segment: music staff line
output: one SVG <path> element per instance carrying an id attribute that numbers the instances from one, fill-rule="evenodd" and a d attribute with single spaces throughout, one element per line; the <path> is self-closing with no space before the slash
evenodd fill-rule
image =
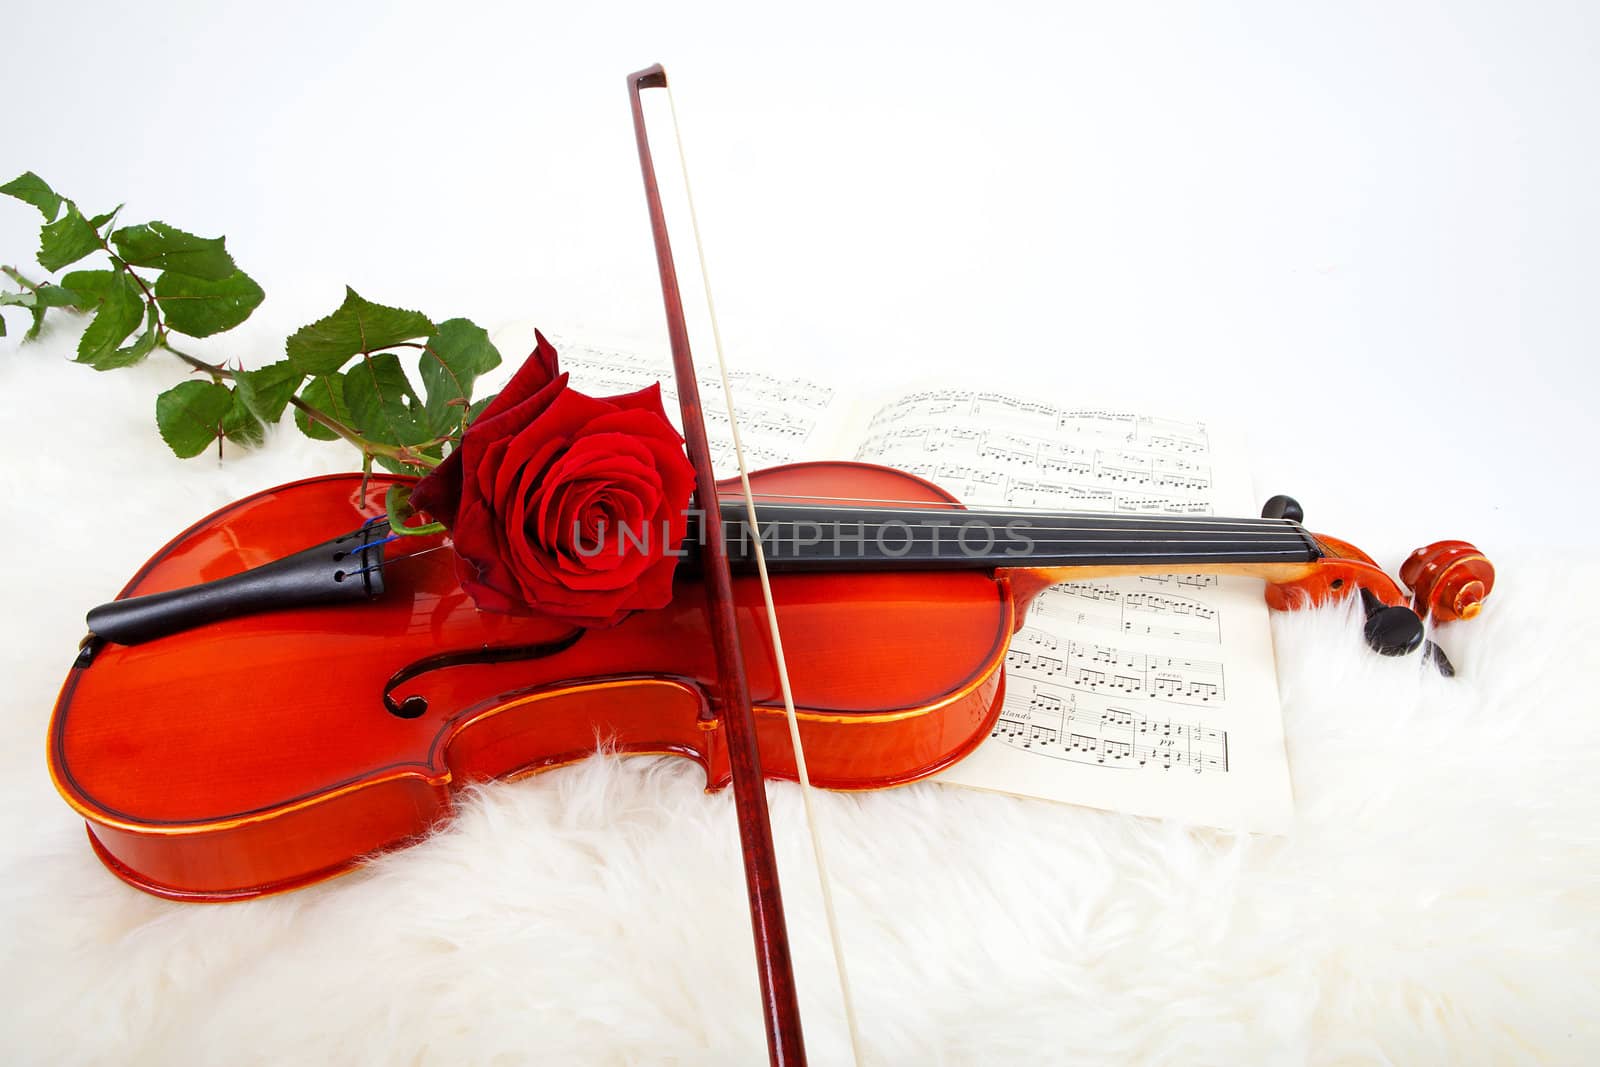
<path id="1" fill-rule="evenodd" d="M 1025 472 L 1067 479 L 1085 479 L 1112 486 L 1171 488 L 1194 493 L 1212 488 L 1212 467 L 1185 457 L 1111 447 L 1078 446 L 1006 430 L 965 426 L 909 425 L 870 432 L 860 447 L 862 453 L 929 454 L 937 457 L 945 453 L 974 457 L 978 464 L 949 464 L 956 471 L 993 474 L 997 466 L 1009 472 Z"/>
<path id="2" fill-rule="evenodd" d="M 1133 696 L 1142 694 L 1154 700 L 1186 704 L 1208 704 L 1225 700 L 1224 668 L 1221 662 L 1122 651 L 1114 647 L 1070 640 L 1062 649 L 1054 636 L 1024 627 L 1014 639 L 1006 658 L 1006 669 L 1012 676 L 1051 683 L 1084 692 Z M 1041 641 L 1033 643 L 1029 633 L 1039 634 Z"/>
<path id="3" fill-rule="evenodd" d="M 1209 644 L 1220 644 L 1222 639 L 1220 620 L 1215 609 L 1201 602 L 1165 593 L 1138 591 L 1125 592 L 1105 582 L 1078 582 L 1054 587 L 1041 594 L 1031 610 L 1033 617 L 1058 620 L 1066 624 L 1111 631 L 1122 635 Z"/>
<path id="4" fill-rule="evenodd" d="M 1152 766 L 1164 769 L 1185 768 L 1197 773 L 1226 773 L 1230 770 L 1227 732 L 1196 723 L 1151 718 L 1123 708 L 1109 707 L 1099 713 L 1079 711 L 1072 693 L 1064 699 L 1035 685 L 1025 707 L 1019 699 L 1008 699 L 991 733 L 991 738 L 1031 754 L 1106 767 L 1131 768 Z"/>
<path id="5" fill-rule="evenodd" d="M 576 346 L 563 349 L 561 364 L 589 389 L 638 389 L 655 382 L 670 379 L 670 363 L 655 358 Z M 729 373 L 736 400 L 742 403 L 793 406 L 824 409 L 832 402 L 836 390 L 804 379 L 779 377 L 762 371 L 733 369 Z M 697 380 L 702 391 L 721 395 L 720 377 L 705 375 Z M 663 394 L 671 392 L 671 386 L 663 384 Z"/>
<path id="6" fill-rule="evenodd" d="M 854 458 L 859 461 L 884 463 L 928 479 L 969 504 L 1109 512 L 1130 514 L 1211 515 L 1214 509 L 1202 499 L 1187 499 L 1150 494 L 1121 492 L 1107 487 L 1086 487 L 1051 481 L 1015 478 L 1003 472 L 985 472 L 958 465 L 923 461 L 891 451 L 861 448 Z"/>
<path id="7" fill-rule="evenodd" d="M 904 396 L 899 402 L 879 412 L 872 420 L 872 426 L 917 417 L 947 420 L 953 417 L 997 417 L 1026 424 L 1050 434 L 1070 433 L 1117 437 L 1131 444 L 1141 444 L 1164 451 L 1198 453 L 1209 451 L 1209 437 L 1204 424 L 1100 409 L 1065 409 L 995 393 L 960 390 L 926 390 Z"/>

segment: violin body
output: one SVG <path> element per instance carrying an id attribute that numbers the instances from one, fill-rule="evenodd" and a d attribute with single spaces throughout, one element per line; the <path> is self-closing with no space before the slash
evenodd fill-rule
<path id="1" fill-rule="evenodd" d="M 72 670 L 49 726 L 49 769 L 60 792 L 86 820 L 94 850 L 116 875 L 146 891 L 174 899 L 216 901 L 285 890 L 345 871 L 364 855 L 413 840 L 449 814 L 454 792 L 469 781 L 517 777 L 583 759 L 601 746 L 623 754 L 679 754 L 699 761 L 713 790 L 728 782 L 729 766 L 704 587 L 692 574 L 681 578 L 668 608 L 635 614 L 613 628 L 579 632 L 546 617 L 482 614 L 459 586 L 450 552 L 434 552 L 385 568 L 386 593 L 374 602 L 283 610 L 223 621 L 134 646 L 107 645 Z M 963 757 L 988 735 L 1001 705 L 1005 651 L 1023 613 L 1007 577 L 994 571 L 776 574 L 772 583 L 812 782 L 834 789 L 880 788 L 924 778 Z M 164 547 L 123 590 L 121 597 L 161 592 L 235 574 L 336 536 L 383 510 L 383 493 L 399 479 L 350 475 L 305 480 L 245 498 L 202 520 Z M 753 575 L 734 578 L 738 622 L 765 773 L 793 779 L 795 765 L 759 587 Z M 755 492 L 951 505 L 952 499 L 916 476 L 859 464 L 814 462 L 751 475 Z M 484 649 L 532 649 L 502 662 L 472 662 Z M 390 689 L 411 715 L 401 716 L 384 703 Z"/>

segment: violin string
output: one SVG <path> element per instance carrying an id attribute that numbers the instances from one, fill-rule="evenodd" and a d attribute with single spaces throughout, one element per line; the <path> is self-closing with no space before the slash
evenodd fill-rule
<path id="1" fill-rule="evenodd" d="M 1066 510 L 1040 507 L 971 508 L 955 503 L 927 504 L 909 500 L 878 499 L 864 500 L 841 497 L 819 497 L 810 495 L 762 493 L 758 496 L 761 502 L 783 505 L 782 501 L 791 501 L 808 506 L 812 512 L 853 513 L 882 511 L 884 506 L 903 506 L 907 513 L 955 514 L 979 518 L 993 518 L 1041 515 L 1059 519 L 1079 519 L 1099 521 L 1119 521 L 1137 525 L 1184 522 L 1210 527 L 1233 526 L 1268 529 L 1301 529 L 1303 524 L 1286 519 L 1148 515 L 1140 513 Z M 821 503 L 829 500 L 846 502 L 842 504 Z"/>
<path id="2" fill-rule="evenodd" d="M 1041 524 L 1018 518 L 1015 513 L 960 510 L 942 511 L 933 514 L 959 516 L 964 520 L 961 525 L 976 523 L 997 524 L 992 520 L 1006 520 L 998 525 L 1008 526 L 1014 522 L 1022 523 L 1020 530 L 1031 532 L 1112 532 L 1134 535 L 1157 533 L 1208 535 L 1228 533 L 1301 537 L 1309 535 L 1301 524 L 1282 521 L 1240 521 L 1202 522 L 1182 518 L 1147 520 L 1111 514 L 1092 514 L 1052 513 L 1053 522 Z M 847 518 L 835 518 L 831 516 L 859 516 L 854 525 L 880 527 L 896 524 L 903 526 L 931 526 L 925 512 L 905 511 L 883 519 L 881 509 L 823 508 L 814 508 L 804 518 L 788 518 L 787 513 L 769 512 L 773 517 L 760 522 L 763 527 L 826 523 L 842 526 L 851 524 Z M 950 520 L 940 520 L 939 525 L 954 526 Z M 879 516 L 869 521 L 867 515 Z"/>
<path id="3" fill-rule="evenodd" d="M 1096 527 L 1029 527 L 1017 530 L 1005 529 L 1005 542 L 1035 545 L 1173 545 L 1199 549 L 1233 545 L 1306 548 L 1310 536 L 1297 528 L 1254 531 L 1166 529 L 1145 530 Z M 926 538 L 916 536 L 916 527 L 903 523 L 855 523 L 859 531 L 843 538 L 838 531 L 850 524 L 836 524 L 829 538 L 825 524 L 810 520 L 770 520 L 759 525 L 761 539 L 797 535 L 801 527 L 808 527 L 808 543 L 822 544 L 850 541 L 864 543 L 869 536 L 884 549 L 885 534 L 893 529 L 892 544 L 896 547 L 927 544 L 966 545 L 966 529 L 950 527 L 945 534 Z M 737 532 L 729 531 L 724 519 L 725 537 L 736 538 L 742 542 L 756 540 L 750 535 L 751 527 L 741 522 Z M 991 549 L 1001 541 L 991 527 L 986 538 Z M 1110 534 L 1118 536 L 1105 537 L 1083 536 L 1093 534 Z M 1159 537 L 1152 534 L 1185 535 Z"/>
<path id="4" fill-rule="evenodd" d="M 759 517 L 762 528 L 776 526 L 823 525 L 845 528 L 856 526 L 871 528 L 890 526 L 927 528 L 944 527 L 954 531 L 960 527 L 977 525 L 1000 529 L 1011 528 L 1010 522 L 1018 522 L 1017 531 L 1049 533 L 1084 532 L 1122 533 L 1130 535 L 1167 534 L 1206 536 L 1305 536 L 1307 532 L 1300 527 L 1272 526 L 1191 526 L 1176 524 L 1098 525 L 1104 521 L 1034 523 L 1012 520 L 1003 523 L 991 521 L 991 517 L 978 515 L 961 522 L 942 520 L 931 522 L 909 514 L 869 519 L 864 515 L 858 518 L 788 517 L 769 512 L 767 517 Z"/>
<path id="5" fill-rule="evenodd" d="M 1132 521 L 1120 516 L 1056 514 L 1051 516 L 1052 521 L 1043 523 L 1020 519 L 1008 512 L 990 513 L 971 511 L 934 512 L 957 517 L 961 522 L 945 519 L 929 520 L 925 513 L 907 512 L 891 513 L 886 519 L 882 510 L 821 508 L 794 518 L 789 511 L 756 512 L 762 529 L 797 527 L 803 525 L 875 529 L 896 526 L 903 528 L 949 528 L 953 534 L 961 527 L 980 525 L 1009 529 L 1028 534 L 1071 533 L 1112 533 L 1135 537 L 1159 534 L 1208 536 L 1281 536 L 1287 538 L 1304 538 L 1311 535 L 1302 525 L 1280 522 L 1195 524 L 1188 520 L 1177 519 L 1152 522 Z M 724 524 L 743 523 L 743 516 L 733 517 L 730 510 L 723 513 Z"/>
<path id="6" fill-rule="evenodd" d="M 1135 512 L 1126 512 L 1066 509 L 1039 505 L 1019 505 L 971 507 L 956 501 L 877 497 L 866 498 L 822 495 L 811 493 L 796 494 L 764 490 L 755 494 L 759 502 L 777 503 L 790 502 L 813 505 L 819 509 L 855 510 L 877 506 L 900 506 L 919 511 L 949 511 L 982 514 L 1046 514 L 1064 517 L 1074 516 L 1122 519 L 1132 521 L 1163 521 L 1169 517 Z M 1254 524 L 1301 525 L 1293 520 L 1282 518 L 1212 517 L 1198 516 L 1174 516 L 1170 518 L 1225 524 Z M 730 502 L 738 501 L 737 497 L 729 497 Z"/>
<path id="7" fill-rule="evenodd" d="M 969 559 L 990 561 L 1009 560 L 1022 567 L 1044 557 L 1073 556 L 1086 560 L 1134 555 L 1203 561 L 1227 555 L 1242 556 L 1259 555 L 1275 557 L 1288 553 L 1307 558 L 1314 553 L 1302 542 L 1261 543 L 1239 542 L 1216 544 L 1199 548 L 1187 544 L 1131 543 L 1112 541 L 1083 542 L 1079 541 L 1043 542 L 1014 550 L 997 545 L 962 546 L 957 542 L 936 547 L 925 541 L 879 546 L 821 541 L 765 544 L 762 549 L 771 558 L 786 560 L 830 558 L 873 560 L 940 560 Z M 742 548 L 754 545 L 754 539 L 736 542 Z"/>
<path id="8" fill-rule="evenodd" d="M 975 568 L 1060 568 L 1135 565 L 1163 566 L 1168 573 L 1186 573 L 1189 569 L 1218 563 L 1263 564 L 1294 562 L 1309 563 L 1320 557 L 1311 557 L 1303 549 L 1297 552 L 1281 550 L 1273 554 L 1252 550 L 1237 550 L 1200 557 L 1155 553 L 1105 552 L 1056 556 L 1052 555 L 1028 557 L 905 555 L 887 558 L 810 555 L 772 556 L 775 562 L 782 565 L 858 559 L 882 570 L 886 562 L 908 567 L 913 564 L 941 565 L 941 570 L 952 560 L 969 559 Z M 823 571 L 849 568 L 816 568 Z"/>
<path id="9" fill-rule="evenodd" d="M 819 826 L 812 801 L 812 788 L 801 737 L 773 596 L 762 546 L 757 538 L 754 552 L 775 658 L 808 829 L 813 848 L 827 927 L 830 935 L 854 1062 L 860 1067 L 862 1057 L 858 1027 Z M 671 89 L 668 85 L 666 90 L 690 222 L 697 255 L 735 455 L 748 521 L 758 529 L 756 508 L 734 406 L 733 393 L 716 315 L 706 258 L 693 199 L 683 140 Z"/>
<path id="10" fill-rule="evenodd" d="M 1254 556 L 1263 562 L 1271 562 L 1271 553 L 1289 551 L 1303 553 L 1307 546 L 1298 535 L 1254 540 L 1216 539 L 1200 542 L 1184 539 L 1124 541 L 1113 539 L 1061 538 L 1032 537 L 1033 548 L 1011 556 L 993 549 L 975 554 L 969 558 L 1010 560 L 1020 567 L 1036 561 L 1035 557 L 1052 553 L 1037 551 L 1038 546 L 1062 545 L 1080 547 L 1107 545 L 1123 545 L 1130 549 L 1125 552 L 1072 552 L 1072 562 L 1091 566 L 1099 559 L 1121 559 L 1146 553 L 1135 551 L 1163 545 L 1180 545 L 1201 550 L 1189 561 L 1197 565 L 1207 562 L 1230 561 L 1227 557 L 1245 557 L 1238 562 L 1250 562 Z M 435 552 L 446 546 L 441 545 L 416 552 L 392 557 L 348 573 L 353 576 Z M 929 547 L 929 542 L 914 541 L 905 545 L 907 551 L 898 555 L 886 552 L 889 559 L 904 562 L 918 562 L 941 559 L 946 557 L 914 553 L 910 550 Z M 392 535 L 352 551 L 353 555 L 402 540 L 401 535 Z M 779 560 L 815 560 L 822 557 L 802 554 L 780 555 Z M 1152 563 L 1165 562 L 1171 554 L 1148 552 Z M 952 536 L 951 540 L 958 548 L 961 543 Z M 845 554 L 838 558 L 853 558 Z M 826 538 L 820 545 L 828 544 Z"/>
<path id="11" fill-rule="evenodd" d="M 936 538 L 909 526 L 855 527 L 847 526 L 837 528 L 804 522 L 793 524 L 767 523 L 760 528 L 760 538 L 770 543 L 793 544 L 873 544 L 890 553 L 910 545 L 966 546 L 973 549 L 980 545 L 995 549 L 1018 546 L 1023 554 L 1033 545 L 1164 545 L 1201 551 L 1209 547 L 1236 545 L 1293 546 L 1307 547 L 1313 543 L 1309 537 L 1272 535 L 1239 536 L 1191 534 L 1177 536 L 1121 535 L 1122 531 L 1039 530 L 1011 531 L 984 526 L 976 530 L 946 529 Z M 725 529 L 724 541 L 742 543 L 755 540 L 757 535 L 747 526 Z"/>
<path id="12" fill-rule="evenodd" d="M 1183 551 L 1145 544 L 1109 542 L 1058 542 L 1068 547 L 1040 550 L 1037 545 L 1028 550 L 1010 553 L 993 547 L 977 550 L 951 546 L 951 552 L 927 551 L 931 546 L 924 542 L 905 545 L 901 551 L 886 550 L 869 555 L 864 548 L 859 554 L 848 554 L 843 546 L 831 546 L 826 542 L 815 543 L 815 547 L 825 550 L 809 554 L 803 551 L 809 544 L 792 551 L 767 551 L 772 558 L 788 561 L 797 559 L 856 558 L 878 562 L 969 559 L 986 561 L 991 564 L 999 560 L 1011 560 L 1018 566 L 1026 566 L 1042 557 L 1069 556 L 1087 561 L 1099 558 L 1111 559 L 1146 555 L 1153 559 L 1189 560 L 1198 563 L 1226 556 L 1277 558 L 1288 552 L 1304 559 L 1310 552 L 1302 542 L 1268 544 L 1254 543 L 1236 543 L 1211 547 L 1204 551 Z M 1114 546 L 1101 549 L 1094 546 Z"/>
<path id="13" fill-rule="evenodd" d="M 386 559 L 382 557 L 356 571 L 347 572 L 347 576 L 356 576 L 431 554 L 451 547 L 450 543 L 444 543 L 428 548 Z M 397 539 L 397 537 L 391 537 L 382 544 Z"/>
<path id="14" fill-rule="evenodd" d="M 1228 532 L 1192 531 L 1180 529 L 1153 531 L 1162 534 L 1189 534 L 1176 537 L 1153 537 L 1136 530 L 1119 530 L 1114 528 L 1026 527 L 1013 531 L 1002 528 L 1009 540 L 1025 540 L 1037 543 L 1114 543 L 1199 545 L 1212 544 L 1258 544 L 1275 543 L 1304 545 L 1307 537 L 1297 534 L 1264 532 L 1254 537 L 1241 533 L 1231 536 Z M 827 525 L 809 520 L 771 521 L 761 524 L 762 537 L 767 537 L 770 531 L 798 530 L 803 525 L 822 535 Z M 892 523 L 872 524 L 858 523 L 863 535 L 877 537 L 892 528 L 903 534 L 912 534 L 916 527 Z M 964 529 L 951 527 L 940 540 L 947 543 L 959 540 L 965 536 Z M 1070 536 L 1060 537 L 1038 536 L 1042 534 L 1122 534 L 1131 536 L 1100 538 Z M 835 529 L 847 529 L 851 524 L 838 524 Z M 986 526 L 992 536 L 995 528 Z M 912 540 L 922 541 L 913 535 Z"/>

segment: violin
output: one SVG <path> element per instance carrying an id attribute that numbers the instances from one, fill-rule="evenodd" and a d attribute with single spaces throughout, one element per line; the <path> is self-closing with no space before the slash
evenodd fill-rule
<path id="1" fill-rule="evenodd" d="M 361 855 L 416 837 L 449 811 L 451 791 L 468 781 L 519 776 L 587 758 L 601 738 L 618 753 L 680 754 L 702 763 L 712 790 L 729 783 L 729 750 L 714 692 L 712 625 L 691 554 L 668 609 L 637 613 L 611 629 L 584 630 L 542 617 L 478 612 L 434 539 L 361 575 L 383 521 L 350 527 L 383 512 L 386 489 L 406 479 L 348 474 L 309 479 L 249 496 L 194 524 L 154 555 L 113 602 L 89 614 L 93 634 L 61 693 L 50 729 L 50 768 L 59 789 L 88 822 L 97 853 L 120 876 L 147 891 L 178 899 L 219 900 L 283 890 L 343 871 Z M 1322 603 L 1343 593 L 1381 601 L 1366 627 L 1381 652 L 1406 653 L 1421 643 L 1421 611 L 1442 620 L 1474 615 L 1493 580 L 1491 565 L 1462 541 L 1420 548 L 1406 565 L 1419 589 L 1415 601 L 1358 550 L 1284 517 L 1249 520 L 1150 519 L 1108 515 L 972 512 L 917 475 L 857 462 L 800 463 L 751 474 L 763 540 L 788 550 L 767 556 L 811 780 L 828 789 L 875 789 L 916 781 L 951 765 L 988 737 L 1001 705 L 1006 647 L 1038 592 L 1059 582 L 1115 575 L 1184 572 L 1262 577 L 1275 608 Z M 725 482 L 720 500 L 743 658 L 765 774 L 793 780 L 797 775 L 757 580 L 742 567 L 754 538 Z M 911 525 L 947 511 L 1030 538 L 974 552 L 945 525 Z M 268 611 L 228 587 L 262 580 L 274 586 Z M 287 560 L 303 575 L 298 595 L 286 591 Z M 193 626 L 194 605 L 207 602 L 217 620 Z M 785 540 L 779 531 L 800 524 L 808 536 Z M 158 618 L 183 628 L 161 637 Z"/>
<path id="2" fill-rule="evenodd" d="M 292 889 L 348 870 L 363 856 L 410 842 L 448 816 L 455 792 L 468 782 L 521 777 L 590 757 L 599 744 L 620 754 L 674 754 L 700 763 L 710 788 L 735 787 L 772 1062 L 804 1061 L 762 779 L 803 779 L 829 789 L 877 789 L 923 779 L 963 758 L 992 733 L 1004 696 L 1006 647 L 1039 593 L 1057 582 L 1130 574 L 1201 573 L 1262 578 L 1270 606 L 1283 610 L 1359 596 L 1367 608 L 1366 641 L 1385 655 L 1426 649 L 1445 670 L 1449 662 L 1425 641 L 1423 623 L 1473 617 L 1493 588 L 1493 566 L 1468 542 L 1442 541 L 1417 550 L 1394 580 L 1352 544 L 1306 530 L 1298 503 L 1276 496 L 1258 517 L 1227 519 L 965 509 L 939 487 L 909 473 L 853 462 L 798 463 L 714 483 L 674 268 L 638 94 L 666 83 L 658 67 L 629 81 L 701 521 L 683 547 L 669 606 L 588 631 L 546 616 L 481 613 L 460 586 L 443 536 L 394 537 L 385 517 L 384 494 L 409 478 L 352 474 L 312 478 L 252 495 L 199 520 L 155 554 L 112 602 L 89 613 L 89 632 L 55 706 L 48 737 L 49 772 L 65 800 L 85 818 L 93 850 L 116 876 L 146 892 L 181 901 L 229 901 Z"/>

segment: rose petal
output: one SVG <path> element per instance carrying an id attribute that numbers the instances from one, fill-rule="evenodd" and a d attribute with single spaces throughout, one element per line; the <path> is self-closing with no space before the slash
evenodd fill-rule
<path id="1" fill-rule="evenodd" d="M 413 507 L 447 526 L 453 526 L 456 521 L 462 489 L 463 469 L 460 449 L 456 448 L 435 468 L 415 485 L 410 496 L 410 502 Z"/>
<path id="2" fill-rule="evenodd" d="M 677 558 L 669 554 L 684 538 L 694 478 L 678 433 L 665 418 L 658 385 L 609 399 L 592 398 L 570 390 L 547 340 L 540 336 L 534 353 L 438 470 L 419 483 L 418 506 L 450 519 L 461 583 L 484 610 L 520 612 L 529 603 L 540 613 L 587 625 L 611 625 L 636 609 L 661 607 L 670 601 Z"/>
<path id="3" fill-rule="evenodd" d="M 496 510 L 504 515 L 510 506 L 513 496 L 528 491 L 518 486 L 538 485 L 547 480 L 549 467 L 557 460 L 568 443 L 562 439 L 543 441 L 532 440 L 538 431 L 531 428 L 523 433 L 531 439 L 533 450 L 526 452 L 525 462 L 519 465 L 510 458 L 515 443 L 508 445 L 506 456 L 495 473 L 495 481 L 490 498 Z"/>
<path id="4" fill-rule="evenodd" d="M 636 610 L 655 610 L 666 606 L 672 601 L 674 580 L 678 558 L 669 556 L 659 560 L 639 575 L 635 582 L 635 595 L 630 601 L 630 606 Z"/>
<path id="5" fill-rule="evenodd" d="M 659 420 L 658 424 L 671 434 L 677 435 L 676 429 L 672 427 L 661 401 L 661 388 L 659 383 L 653 383 L 648 386 L 632 393 L 622 394 L 605 398 L 608 403 L 618 410 L 632 410 L 656 416 Z"/>
<path id="6" fill-rule="evenodd" d="M 559 376 L 557 351 L 542 334 L 536 330 L 536 345 L 534 351 L 527 357 L 509 382 L 479 416 L 478 423 L 491 419 L 519 405 L 542 390 Z"/>
<path id="7" fill-rule="evenodd" d="M 547 408 L 534 419 L 511 435 L 500 460 L 500 472 L 496 474 L 492 489 L 485 492 L 503 505 L 511 482 L 538 452 L 548 463 L 553 442 L 567 443 L 594 418 L 608 413 L 610 409 L 605 403 L 567 389 L 557 395 Z"/>
<path id="8" fill-rule="evenodd" d="M 603 483 L 595 480 L 571 482 L 563 487 L 554 524 L 561 533 L 556 546 L 556 562 L 563 571 L 588 570 L 588 560 L 605 548 L 595 521 L 601 515 L 595 498 L 603 487 Z"/>

